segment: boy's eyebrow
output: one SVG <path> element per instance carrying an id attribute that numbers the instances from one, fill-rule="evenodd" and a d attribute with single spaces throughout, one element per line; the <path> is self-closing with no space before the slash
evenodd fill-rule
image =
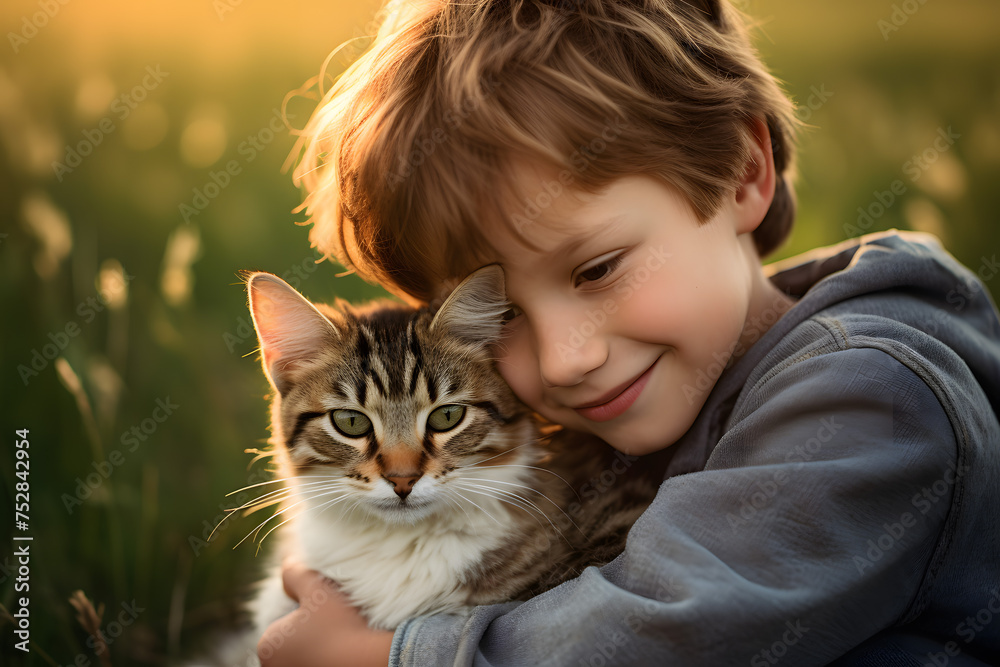
<path id="1" fill-rule="evenodd" d="M 572 237 L 568 239 L 549 252 L 553 254 L 571 254 L 590 241 L 603 235 L 623 220 L 627 214 L 620 214 L 607 219 L 599 224 L 593 229 L 585 234 Z"/>

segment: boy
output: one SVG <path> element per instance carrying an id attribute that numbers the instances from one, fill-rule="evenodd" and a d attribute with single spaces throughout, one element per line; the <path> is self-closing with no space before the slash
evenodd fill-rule
<path id="1" fill-rule="evenodd" d="M 302 608 L 272 626 L 260 645 L 264 665 L 811 665 L 980 665 L 1000 661 L 1000 423 L 1000 317 L 983 284 L 926 233 L 875 233 L 763 268 L 759 261 L 782 243 L 792 225 L 792 107 L 751 48 L 742 16 L 722 1 L 631 0 L 546 3 L 520 2 L 409 3 L 391 9 L 371 49 L 337 82 L 310 123 L 297 176 L 306 188 L 314 242 L 345 265 L 414 303 L 437 301 L 466 273 L 494 261 L 503 267 L 512 308 L 497 366 L 520 399 L 544 417 L 571 429 L 589 431 L 629 455 L 672 449 L 667 476 L 655 501 L 632 529 L 623 555 L 529 601 L 477 607 L 467 619 L 443 615 L 412 618 L 392 633 L 373 631 L 322 577 L 289 563 L 285 589 L 302 602 L 325 590 L 326 603 Z"/>

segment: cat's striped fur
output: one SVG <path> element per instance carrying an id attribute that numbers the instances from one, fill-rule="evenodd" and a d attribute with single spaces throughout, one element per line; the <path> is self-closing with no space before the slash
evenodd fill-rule
<path id="1" fill-rule="evenodd" d="M 434 612 L 459 612 L 468 606 L 531 597 L 581 573 L 586 566 L 607 563 L 623 550 L 628 530 L 655 495 L 666 464 L 662 457 L 627 457 L 592 436 L 561 431 L 542 437 L 534 414 L 518 401 L 496 370 L 490 347 L 502 343 L 502 313 L 506 310 L 501 269 L 491 265 L 467 277 L 436 313 L 384 302 L 358 310 L 340 302 L 336 308 L 311 304 L 276 276 L 255 272 L 248 280 L 251 309 L 261 343 L 264 368 L 275 390 L 272 406 L 272 438 L 282 478 L 287 479 L 284 503 L 289 510 L 274 523 L 294 514 L 281 535 L 281 556 L 290 554 L 335 580 L 375 627 L 391 629 L 410 616 Z M 257 633 L 295 605 L 284 595 L 277 570 L 255 599 Z M 443 413 L 457 419 L 458 407 L 432 415 L 443 406 L 464 406 L 464 416 L 446 430 L 435 430 Z M 358 431 L 365 423 L 358 413 L 370 419 L 371 429 L 361 436 L 345 435 L 337 424 Z"/>

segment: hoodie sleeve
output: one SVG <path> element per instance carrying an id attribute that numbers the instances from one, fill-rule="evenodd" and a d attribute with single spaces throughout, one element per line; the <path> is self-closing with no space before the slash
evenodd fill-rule
<path id="1" fill-rule="evenodd" d="M 826 664 L 874 634 L 918 613 L 945 540 L 941 540 L 956 478 L 956 438 L 940 402 L 922 378 L 886 352 L 869 348 L 852 348 L 800 359 L 745 389 L 741 407 L 701 471 L 665 479 L 655 499 L 629 533 L 625 551 L 607 566 L 587 568 L 580 576 L 528 601 L 476 607 L 468 617 L 429 615 L 408 619 L 395 633 L 389 665 L 567 665 L 723 665 Z"/>

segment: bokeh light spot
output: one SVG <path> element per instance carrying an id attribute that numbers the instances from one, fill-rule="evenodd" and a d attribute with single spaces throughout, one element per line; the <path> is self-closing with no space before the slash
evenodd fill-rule
<path id="1" fill-rule="evenodd" d="M 125 306 L 128 296 L 128 287 L 123 268 L 119 260 L 111 258 L 104 261 L 101 266 L 98 278 L 98 289 L 102 299 L 111 310 L 118 310 Z"/>
<path id="2" fill-rule="evenodd" d="M 163 272 L 161 278 L 161 289 L 165 299 L 169 304 L 176 307 L 184 304 L 189 300 L 193 287 L 193 276 L 191 267 L 200 255 L 201 249 L 200 234 L 197 227 L 190 225 L 184 225 L 177 228 L 171 235 L 168 241 L 163 262 Z"/>
<path id="3" fill-rule="evenodd" d="M 22 204 L 22 215 L 25 228 L 39 241 L 40 247 L 34 258 L 34 267 L 39 276 L 44 279 L 50 279 L 55 275 L 61 262 L 69 255 L 73 245 L 72 233 L 69 221 L 65 214 L 53 204 L 47 195 L 39 190 L 25 195 Z"/>
<path id="4" fill-rule="evenodd" d="M 88 77 L 81 82 L 77 89 L 75 102 L 76 110 L 82 120 L 88 122 L 99 118 L 106 112 L 115 96 L 116 89 L 114 84 L 106 74 L 98 73 Z"/>
<path id="5" fill-rule="evenodd" d="M 161 143 L 165 137 L 169 126 L 169 117 L 166 111 L 160 104 L 153 102 L 146 102 L 137 106 L 123 121 L 123 134 L 126 145 L 133 150 L 147 150 L 153 148 Z"/>
<path id="6" fill-rule="evenodd" d="M 184 129 L 181 138 L 180 150 L 183 160 L 192 167 L 203 168 L 213 165 L 222 156 L 225 150 L 227 141 L 227 134 L 221 110 L 213 107 L 206 107 L 194 114 L 191 120 Z"/>

